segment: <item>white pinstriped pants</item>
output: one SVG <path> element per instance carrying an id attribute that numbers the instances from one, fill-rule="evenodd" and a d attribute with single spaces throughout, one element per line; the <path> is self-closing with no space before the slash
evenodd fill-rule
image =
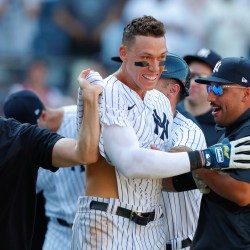
<path id="1" fill-rule="evenodd" d="M 70 250 L 71 248 L 72 232 L 72 228 L 63 226 L 59 224 L 55 221 L 49 221 L 47 228 L 47 231 L 45 237 L 45 239 L 42 250 Z"/>
<path id="2" fill-rule="evenodd" d="M 133 207 L 123 204 L 121 204 L 118 199 L 111 199 L 92 197 L 80 197 L 78 201 L 78 207 L 73 226 L 72 246 L 71 250 L 111 250 L 115 249 L 124 250 L 140 250 L 165 249 L 166 244 L 165 240 L 166 236 L 164 232 L 164 225 L 162 216 L 162 211 L 160 207 L 154 208 L 156 213 L 154 221 L 150 222 L 145 226 L 138 225 L 126 218 L 114 214 L 118 205 L 119 206 L 129 209 Z M 89 208 L 91 200 L 96 200 L 101 202 L 105 202 L 109 204 L 107 212 L 91 209 Z M 134 208 L 132 209 L 140 211 L 141 208 Z"/>

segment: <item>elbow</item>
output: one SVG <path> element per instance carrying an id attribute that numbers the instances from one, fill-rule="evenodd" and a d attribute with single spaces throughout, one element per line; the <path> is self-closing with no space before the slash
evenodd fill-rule
<path id="1" fill-rule="evenodd" d="M 130 178 L 135 178 L 142 177 L 135 171 L 136 169 L 137 168 L 132 168 L 133 164 L 128 164 L 125 162 L 123 163 L 117 164 L 116 167 L 118 168 L 120 173 L 127 178 L 132 179 Z"/>
<path id="2" fill-rule="evenodd" d="M 238 206 L 243 207 L 248 206 L 250 203 L 250 195 L 248 194 L 244 194 L 240 196 L 235 199 L 235 202 Z"/>
<path id="3" fill-rule="evenodd" d="M 89 157 L 89 158 L 85 160 L 85 165 L 87 165 L 95 163 L 98 161 L 99 157 L 98 155 L 94 155 L 96 156 Z"/>
<path id="4" fill-rule="evenodd" d="M 99 153 L 88 153 L 86 152 L 85 154 L 81 155 L 81 164 L 87 165 L 92 164 L 97 162 L 99 158 Z"/>
<path id="5" fill-rule="evenodd" d="M 119 169 L 120 173 L 127 178 L 135 178 L 135 176 L 133 172 L 129 166 L 123 165 L 122 167 L 120 164 Z"/>
<path id="6" fill-rule="evenodd" d="M 249 205 L 250 203 L 249 197 L 248 197 L 244 199 L 240 199 L 236 201 L 236 204 L 241 207 L 244 207 Z"/>

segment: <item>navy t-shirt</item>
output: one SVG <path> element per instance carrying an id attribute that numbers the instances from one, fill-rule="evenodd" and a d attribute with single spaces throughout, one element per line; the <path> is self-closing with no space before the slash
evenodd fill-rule
<path id="1" fill-rule="evenodd" d="M 52 167 L 52 150 L 55 143 L 62 137 L 45 129 L 39 129 L 36 125 L 22 124 L 13 119 L 5 119 L 0 116 L 0 205 L 0 248 L 6 250 L 23 250 L 30 249 L 33 231 L 36 201 L 36 188 L 37 172 L 40 165 L 55 172 L 57 168 Z"/>
<path id="2" fill-rule="evenodd" d="M 199 219 L 198 225 L 191 250 L 234 250 L 243 249 L 250 250 L 250 204 L 246 206 L 242 207 L 239 206 L 235 203 L 225 199 L 211 190 L 209 194 L 204 194 L 202 198 Z M 241 116 L 235 124 L 226 129 L 225 136 L 231 141 L 250 135 L 250 109 L 246 113 Z M 230 174 L 230 176 L 238 180 L 250 183 L 250 169 L 246 169 L 242 170 L 228 170 L 225 172 Z"/>

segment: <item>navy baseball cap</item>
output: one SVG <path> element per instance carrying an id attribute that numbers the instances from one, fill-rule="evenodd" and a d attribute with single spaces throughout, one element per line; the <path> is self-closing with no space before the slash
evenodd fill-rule
<path id="1" fill-rule="evenodd" d="M 212 82 L 224 84 L 224 83 L 229 84 L 238 84 L 246 87 L 250 87 L 250 60 L 246 58 L 240 57 L 230 57 L 222 59 L 218 62 L 217 63 L 214 68 L 211 76 L 204 78 L 199 78 L 195 80 L 196 82 L 209 85 Z"/>
<path id="2" fill-rule="evenodd" d="M 202 48 L 194 55 L 187 55 L 182 58 L 189 64 L 193 61 L 197 61 L 202 62 L 206 64 L 212 68 L 210 69 L 213 69 L 218 61 L 221 60 L 221 56 L 217 54 L 217 53 L 210 49 L 206 48 Z"/>
<path id="3" fill-rule="evenodd" d="M 44 106 L 42 102 L 39 98 L 34 92 L 26 90 L 22 90 L 14 93 L 9 96 L 5 102 L 4 101 L 3 108 L 4 114 L 6 118 L 13 118 L 17 120 L 22 123 L 38 124 L 37 123 L 37 121 L 40 116 L 42 111 L 44 108 Z"/>
<path id="4" fill-rule="evenodd" d="M 115 57 L 111 57 L 112 62 L 113 61 L 122 63 L 123 62 L 120 57 L 121 56 L 113 56 Z"/>

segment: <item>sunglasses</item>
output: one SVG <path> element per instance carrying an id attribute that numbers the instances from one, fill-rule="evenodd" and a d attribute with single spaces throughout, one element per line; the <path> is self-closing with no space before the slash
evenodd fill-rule
<path id="1" fill-rule="evenodd" d="M 240 89 L 247 88 L 242 86 L 238 86 L 222 85 L 207 85 L 207 89 L 208 95 L 212 90 L 213 92 L 216 96 L 222 96 L 223 94 L 223 89 L 226 88 L 236 88 Z"/>

